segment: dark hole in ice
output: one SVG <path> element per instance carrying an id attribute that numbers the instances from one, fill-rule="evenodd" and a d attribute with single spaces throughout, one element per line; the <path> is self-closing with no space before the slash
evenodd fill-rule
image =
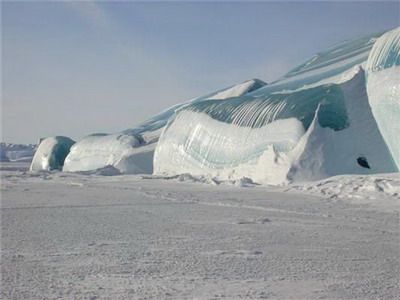
<path id="1" fill-rule="evenodd" d="M 365 168 L 371 169 L 370 168 L 370 166 L 366 158 L 364 157 L 358 157 L 357 159 L 357 163 L 361 166 Z"/>

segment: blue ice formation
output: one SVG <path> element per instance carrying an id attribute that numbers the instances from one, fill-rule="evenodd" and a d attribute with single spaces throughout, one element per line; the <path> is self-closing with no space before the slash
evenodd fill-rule
<path id="1" fill-rule="evenodd" d="M 173 175 L 188 173 L 195 175 L 216 177 L 222 180 L 234 180 L 247 177 L 256 182 L 270 184 L 283 184 L 294 181 L 310 181 L 341 174 L 369 174 L 387 172 L 398 172 L 400 168 L 400 40 L 400 27 L 392 30 L 344 42 L 317 54 L 279 79 L 268 84 L 255 79 L 176 105 L 166 110 L 133 128 L 114 134 L 97 134 L 86 137 L 74 144 L 64 161 L 63 171 L 88 171 L 107 168 L 115 174 L 146 173 Z M 43 163 L 34 168 L 44 169 Z"/>
<path id="2" fill-rule="evenodd" d="M 218 101 L 208 100 L 190 104 L 179 109 L 170 119 L 158 142 L 154 159 L 154 173 L 159 174 L 170 174 L 190 173 L 194 175 L 213 176 L 225 179 L 251 178 L 257 182 L 279 184 L 290 181 L 314 180 L 340 174 L 366 174 L 398 171 L 400 167 L 399 142 L 400 106 L 400 78 L 399 74 L 400 28 L 391 31 L 345 42 L 317 55 L 291 71 L 281 79 L 245 95 Z M 361 166 L 359 160 L 365 161 L 370 168 Z"/>
<path id="3" fill-rule="evenodd" d="M 41 141 L 33 157 L 30 168 L 30 171 L 42 171 L 61 170 L 64 164 L 64 161 L 69 152 L 71 147 L 75 142 L 71 139 L 67 137 L 61 136 L 57 136 L 53 137 L 48 137 Z"/>

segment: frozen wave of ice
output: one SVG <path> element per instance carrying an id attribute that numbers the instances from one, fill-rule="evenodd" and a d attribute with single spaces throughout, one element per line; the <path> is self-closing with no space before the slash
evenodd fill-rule
<path id="1" fill-rule="evenodd" d="M 398 171 L 400 166 L 400 143 L 397 137 L 400 130 L 400 28 L 383 33 L 379 33 L 341 43 L 325 51 L 320 52 L 279 79 L 269 84 L 255 79 L 175 105 L 133 128 L 112 135 L 92 135 L 76 143 L 65 160 L 64 171 L 90 171 L 111 168 L 120 174 L 140 173 L 173 176 L 181 174 L 226 180 L 237 180 L 245 177 L 258 183 L 277 184 L 315 180 L 342 174 L 372 174 Z"/>

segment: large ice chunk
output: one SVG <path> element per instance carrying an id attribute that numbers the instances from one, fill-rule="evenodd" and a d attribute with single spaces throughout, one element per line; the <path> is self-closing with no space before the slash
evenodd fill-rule
<path id="1" fill-rule="evenodd" d="M 30 167 L 30 171 L 42 171 L 61 170 L 64 164 L 64 161 L 69 152 L 71 147 L 75 142 L 71 139 L 67 137 L 61 136 L 52 137 L 46 138 L 39 144 L 34 156 Z"/>
<path id="2" fill-rule="evenodd" d="M 136 148 L 143 143 L 142 139 L 139 137 L 131 135 L 119 134 L 113 134 L 109 135 L 105 134 L 94 134 L 84 138 L 75 144 L 72 148 L 64 163 L 63 171 L 71 172 L 80 171 L 86 171 L 99 169 L 107 166 L 111 166 L 115 167 L 119 164 L 121 160 L 131 155 L 132 150 Z M 134 170 L 135 166 L 133 163 L 132 167 Z"/>
<path id="3" fill-rule="evenodd" d="M 304 133 L 302 123 L 295 118 L 277 120 L 258 128 L 254 128 L 230 124 L 216 120 L 204 113 L 183 109 L 168 127 L 158 143 L 154 159 L 155 173 L 173 175 L 187 173 L 194 175 L 205 175 L 216 176 L 222 179 L 238 179 L 242 177 L 248 177 L 258 181 L 265 181 L 264 176 L 270 175 L 268 181 L 275 181 L 271 174 L 265 174 L 265 163 L 275 164 L 275 157 L 271 159 L 265 155 L 265 151 L 273 155 L 276 148 L 283 152 L 287 152 L 295 146 Z"/>
<path id="4" fill-rule="evenodd" d="M 317 111 L 313 122 L 292 154 L 292 166 L 288 176 L 291 180 L 298 181 L 304 181 L 315 180 L 341 174 L 370 174 L 392 172 L 398 171 L 392 158 L 388 148 L 379 130 L 370 108 L 365 85 L 365 74 L 361 68 L 359 72 L 350 82 L 340 85 L 344 95 L 347 116 L 349 121 L 349 127 L 336 131 L 328 127 L 322 128 L 320 120 L 321 116 L 319 108 Z"/>

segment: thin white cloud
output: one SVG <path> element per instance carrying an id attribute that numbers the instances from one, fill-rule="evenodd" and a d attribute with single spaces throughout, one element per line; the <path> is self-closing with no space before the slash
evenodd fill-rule
<path id="1" fill-rule="evenodd" d="M 86 21 L 92 26 L 96 28 L 102 28 L 100 29 L 110 28 L 113 22 L 111 18 L 101 6 L 101 4 L 93 1 L 67 1 L 63 2 L 68 8 L 72 10 Z"/>

